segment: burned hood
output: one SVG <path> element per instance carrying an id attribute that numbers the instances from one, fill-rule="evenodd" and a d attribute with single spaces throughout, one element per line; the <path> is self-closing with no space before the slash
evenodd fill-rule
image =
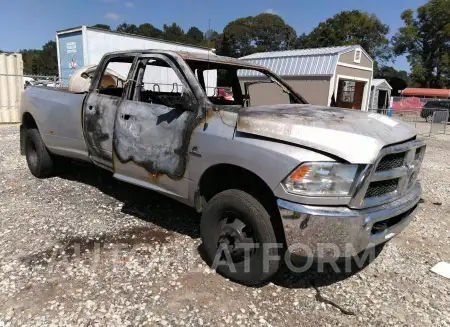
<path id="1" fill-rule="evenodd" d="M 404 141 L 413 138 L 416 134 L 415 129 L 410 125 L 376 113 L 370 113 L 349 109 L 324 107 L 305 104 L 294 104 L 290 105 L 279 105 L 244 108 L 239 111 L 237 126 L 237 131 L 281 140 L 319 150 L 341 158 L 351 163 L 373 163 L 378 155 L 380 150 L 387 145 Z"/>

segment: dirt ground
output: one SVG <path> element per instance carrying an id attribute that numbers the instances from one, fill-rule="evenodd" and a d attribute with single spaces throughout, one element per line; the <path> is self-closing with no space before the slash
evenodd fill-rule
<path id="1" fill-rule="evenodd" d="M 406 230 L 387 244 L 375 260 L 362 270 L 349 273 L 319 272 L 312 271 L 297 275 L 284 270 L 271 283 L 257 288 L 245 287 L 227 280 L 209 269 L 204 263 L 199 252 L 199 215 L 191 209 L 156 193 L 115 181 L 110 175 L 89 166 L 76 165 L 61 176 L 43 180 L 36 179 L 29 173 L 24 157 L 20 157 L 18 125 L 0 126 L 0 325 L 57 326 L 132 326 L 136 325 L 165 326 L 185 325 L 190 326 L 387 326 L 450 326 L 450 280 L 430 272 L 430 268 L 440 261 L 450 261 L 450 134 L 427 138 L 428 146 L 420 177 L 424 191 L 418 215 Z"/>

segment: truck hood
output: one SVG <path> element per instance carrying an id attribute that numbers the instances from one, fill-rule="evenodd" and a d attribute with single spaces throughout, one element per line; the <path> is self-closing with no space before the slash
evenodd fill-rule
<path id="1" fill-rule="evenodd" d="M 282 105 L 251 107 L 240 110 L 238 116 L 237 131 L 285 141 L 325 152 L 343 159 L 351 163 L 360 163 L 369 164 L 375 161 L 381 149 L 387 145 L 404 141 L 416 137 L 416 131 L 411 125 L 395 120 L 383 115 L 356 110 L 331 107 L 324 107 L 305 104 L 293 104 L 291 105 Z"/>

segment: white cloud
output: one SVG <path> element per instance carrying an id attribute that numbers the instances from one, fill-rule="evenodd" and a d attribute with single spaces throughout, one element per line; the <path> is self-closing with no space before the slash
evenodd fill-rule
<path id="1" fill-rule="evenodd" d="M 117 14 L 112 12 L 109 12 L 105 14 L 104 18 L 110 20 L 116 20 L 120 19 L 120 15 Z"/>
<path id="2" fill-rule="evenodd" d="M 129 8 L 133 8 L 134 7 L 134 3 L 132 2 L 125 2 L 125 6 Z"/>
<path id="3" fill-rule="evenodd" d="M 273 9 L 270 8 L 264 11 L 266 12 L 263 13 L 276 14 L 278 13 Z"/>

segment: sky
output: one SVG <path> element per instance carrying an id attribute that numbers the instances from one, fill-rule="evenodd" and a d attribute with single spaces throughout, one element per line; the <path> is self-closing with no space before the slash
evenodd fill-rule
<path id="1" fill-rule="evenodd" d="M 186 31 L 191 26 L 196 26 L 205 32 L 208 28 L 208 23 L 211 19 L 211 28 L 220 32 L 228 22 L 241 17 L 250 16 L 265 12 L 275 13 L 279 15 L 300 34 L 309 32 L 321 22 L 343 10 L 357 9 L 376 14 L 382 22 L 390 26 L 390 35 L 394 34 L 403 24 L 400 18 L 401 11 L 409 8 L 414 9 L 423 4 L 426 0 L 279 0 L 224 0 L 220 1 L 208 0 L 95 0 L 0 0 L 0 49 L 4 51 L 17 51 L 21 49 L 40 48 L 49 40 L 54 40 L 56 31 L 82 25 L 107 24 L 114 28 L 119 24 L 125 22 L 137 25 L 148 22 L 159 28 L 174 21 Z M 400 70 L 409 70 L 409 66 L 405 58 L 401 56 L 392 65 Z"/>

